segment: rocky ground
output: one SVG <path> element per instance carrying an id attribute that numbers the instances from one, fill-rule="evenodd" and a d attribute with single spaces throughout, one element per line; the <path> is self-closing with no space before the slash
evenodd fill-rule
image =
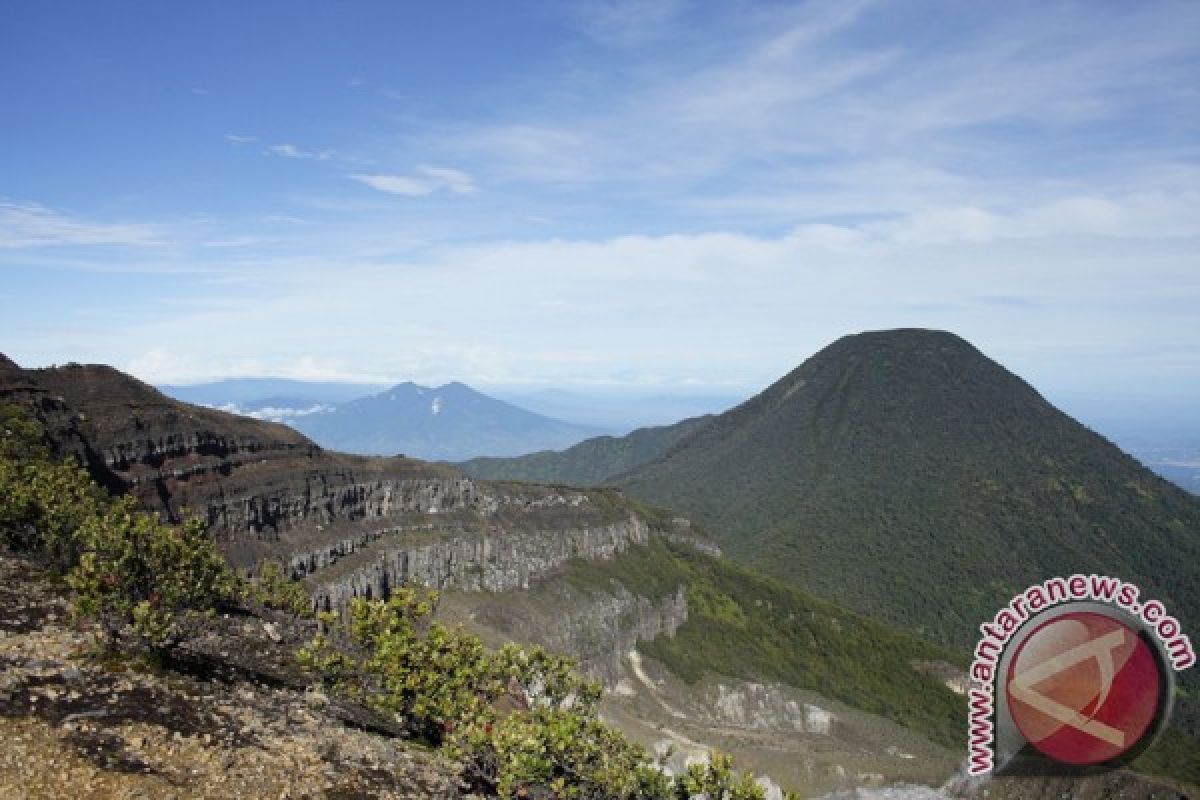
<path id="1" fill-rule="evenodd" d="M 7 798 L 392 798 L 456 798 L 464 795 L 456 769 L 437 754 L 400 735 L 391 722 L 308 689 L 284 657 L 304 633 L 303 626 L 267 614 L 217 618 L 194 631 L 171 668 L 153 666 L 138 654 L 100 655 L 93 630 L 73 625 L 61 590 L 50 577 L 27 561 L 0 554 L 0 740 L 0 797 Z"/>

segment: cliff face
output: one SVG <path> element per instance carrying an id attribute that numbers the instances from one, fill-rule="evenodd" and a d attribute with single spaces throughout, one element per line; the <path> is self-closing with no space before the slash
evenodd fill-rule
<path id="1" fill-rule="evenodd" d="M 539 644 L 550 650 L 574 656 L 587 673 L 619 692 L 627 686 L 625 660 L 638 643 L 652 640 L 661 635 L 672 636 L 688 619 L 688 605 L 684 586 L 658 598 L 636 595 L 618 582 L 605 587 L 575 587 L 569 581 L 555 580 L 533 585 L 529 591 L 505 591 L 496 593 L 450 592 L 443 596 L 440 613 L 448 619 L 464 622 L 487 640 L 496 643 L 512 640 Z"/>
<path id="2" fill-rule="evenodd" d="M 306 580 L 322 607 L 338 607 L 354 596 L 384 597 L 391 586 L 413 581 L 433 586 L 495 591 L 529 586 L 573 558 L 606 558 L 647 539 L 647 525 L 616 492 L 570 490 L 521 484 L 475 482 L 451 467 L 403 458 L 368 458 L 328 452 L 287 427 L 181 403 L 116 370 L 98 365 L 24 371 L 7 362 L 0 371 L 0 402 L 24 405 L 45 426 L 50 443 L 62 454 L 78 456 L 97 480 L 115 492 L 132 491 L 147 507 L 174 521 L 187 514 L 199 514 L 234 566 L 247 569 L 267 557 L 285 563 Z"/>
<path id="3" fill-rule="evenodd" d="M 464 532 L 429 540 L 428 532 L 399 529 L 374 531 L 352 539 L 342 539 L 331 547 L 293 557 L 290 565 L 296 574 L 311 575 L 316 603 L 325 610 L 341 608 L 353 597 L 384 597 L 391 586 L 414 583 L 436 588 L 495 592 L 523 589 L 555 572 L 572 558 L 605 559 L 647 540 L 649 531 L 645 522 L 635 516 L 628 519 L 594 527 L 525 531 L 498 529 L 484 533 Z"/>

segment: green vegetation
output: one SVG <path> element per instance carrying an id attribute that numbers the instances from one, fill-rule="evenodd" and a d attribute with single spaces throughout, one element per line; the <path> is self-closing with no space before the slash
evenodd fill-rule
<path id="1" fill-rule="evenodd" d="M 631 470 L 655 458 L 707 423 L 713 417 L 705 416 L 685 420 L 672 425 L 639 429 L 623 437 L 602 436 L 588 439 L 563 451 L 544 451 L 511 458 L 476 458 L 457 465 L 472 477 L 488 480 L 516 480 L 547 484 L 563 484 L 577 486 L 599 486 L 612 476 Z"/>
<path id="2" fill-rule="evenodd" d="M 37 553 L 61 573 L 69 570 L 78 560 L 80 543 L 76 535 L 85 522 L 100 515 L 108 502 L 105 493 L 91 481 L 86 472 L 73 461 L 56 462 L 52 460 L 41 427 L 17 406 L 0 406 L 0 544 L 14 550 Z"/>
<path id="3" fill-rule="evenodd" d="M 177 622 L 184 613 L 208 611 L 237 597 L 239 582 L 204 531 L 203 523 L 194 518 L 177 527 L 167 527 L 150 514 L 137 510 L 137 502 L 124 496 L 88 518 L 74 533 L 81 556 L 66 578 L 74 593 L 75 611 L 83 617 L 98 621 L 114 641 L 127 623 L 147 644 L 159 649 L 174 643 L 179 631 Z"/>
<path id="4" fill-rule="evenodd" d="M 686 681 L 695 682 L 709 672 L 753 681 L 775 681 L 814 691 L 920 731 L 934 741 L 952 747 L 961 747 L 966 716 L 965 701 L 937 680 L 912 668 L 915 661 L 941 661 L 963 664 L 961 656 L 825 602 L 784 584 L 758 576 L 739 566 L 655 537 L 647 546 L 603 562 L 574 562 L 566 578 L 577 586 L 601 588 L 615 581 L 641 596 L 660 597 L 684 587 L 688 597 L 688 618 L 673 637 L 660 637 L 639 647 Z"/>
<path id="5" fill-rule="evenodd" d="M 282 565 L 278 561 L 266 560 L 259 565 L 257 578 L 247 586 L 247 597 L 267 607 L 287 612 L 297 617 L 312 617 L 312 600 L 308 593 L 300 582 L 287 576 Z"/>
<path id="6" fill-rule="evenodd" d="M 1030 386 L 952 334 L 908 329 L 850 336 L 832 344 L 752 400 L 712 420 L 662 456 L 614 480 L 635 497 L 675 509 L 706 526 L 727 555 L 772 576 L 856 610 L 946 644 L 973 647 L 979 623 L 990 618 L 1018 591 L 1051 575 L 1098 572 L 1134 582 L 1184 620 L 1200 620 L 1200 588 L 1193 565 L 1200 563 L 1200 500 L 1162 480 L 1111 444 L 1052 407 Z"/>
<path id="7" fill-rule="evenodd" d="M 113 643 L 126 626 L 150 649 L 163 649 L 173 643 L 179 632 L 179 622 L 189 613 L 204 612 L 236 598 L 242 590 L 238 580 L 195 519 L 176 527 L 165 525 L 152 515 L 138 510 L 132 498 L 111 499 L 91 481 L 86 471 L 71 460 L 56 462 L 50 455 L 40 427 L 18 407 L 0 407 L 0 545 L 34 555 L 65 576 L 73 592 L 74 611 L 82 617 L 96 620 Z"/>
<path id="8" fill-rule="evenodd" d="M 992 617 L 1017 592 L 1050 576 L 1096 572 L 1134 582 L 1188 625 L 1200 620 L 1200 589 L 1194 565 L 1200 564 L 1200 500 L 1154 475 L 1116 447 L 1052 407 L 1034 389 L 954 335 L 933 331 L 905 330 L 849 336 L 835 342 L 752 400 L 714 419 L 659 458 L 613 480 L 633 496 L 679 510 L 706 526 L 728 555 L 764 573 L 881 620 L 951 646 L 972 647 L 981 622 Z M 1162 756 L 1178 733 L 1181 749 L 1200 753 L 1200 672 L 1194 669 L 1181 674 L 1172 734 L 1141 762 L 1180 777 L 1185 768 Z"/>
<path id="9" fill-rule="evenodd" d="M 578 675 L 571 661 L 537 647 L 523 648 L 509 643 L 497 651 L 487 651 L 477 636 L 430 621 L 438 595 L 428 590 L 400 588 L 386 601 L 355 600 L 351 605 L 349 626 L 342 628 L 336 615 L 321 614 L 323 630 L 301 653 L 302 662 L 329 687 L 408 720 L 466 767 L 468 777 L 481 787 L 495 790 L 503 798 L 526 797 L 534 787 L 544 787 L 560 798 L 638 798 L 642 800 L 681 800 L 701 794 L 716 800 L 762 800 L 764 793 L 750 775 L 735 773 L 729 758 L 715 754 L 707 766 L 696 766 L 672 781 L 643 749 L 598 719 L 601 686 Z"/>

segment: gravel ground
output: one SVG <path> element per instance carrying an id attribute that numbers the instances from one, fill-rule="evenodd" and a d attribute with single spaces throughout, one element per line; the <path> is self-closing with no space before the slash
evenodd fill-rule
<path id="1" fill-rule="evenodd" d="M 456 798 L 462 796 L 455 766 L 411 741 L 344 725 L 345 714 L 318 692 L 233 677 L 208 678 L 152 668 L 136 657 L 97 658 L 93 631 L 72 625 L 60 588 L 27 561 L 0 555 L 0 756 L 0 798 L 177 798 Z M 231 623 L 252 630 L 261 621 Z M 242 656 L 254 643 L 239 642 Z M 263 636 L 264 650 L 272 643 Z"/>

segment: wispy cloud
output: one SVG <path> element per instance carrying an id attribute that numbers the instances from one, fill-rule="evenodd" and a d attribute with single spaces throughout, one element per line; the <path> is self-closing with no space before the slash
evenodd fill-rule
<path id="1" fill-rule="evenodd" d="M 294 159 L 303 159 L 328 160 L 334 157 L 336 151 L 330 150 L 306 150 L 290 143 L 282 143 L 280 144 L 270 145 L 267 149 L 272 154 L 283 157 Z"/>
<path id="2" fill-rule="evenodd" d="M 853 330 L 915 325 L 956 330 L 1036 382 L 1061 379 L 1055 372 L 1082 352 L 1113 354 L 1105 374 L 1135 377 L 1142 357 L 1172 343 L 1194 341 L 1194 304 L 1200 301 L 1189 257 L 1197 238 L 1155 242 L 1152 260 L 1141 242 L 1079 233 L 1080 228 L 1062 225 L 1041 235 L 1007 236 L 1004 227 L 1019 222 L 989 211 L 987 236 L 915 236 L 860 226 L 804 225 L 777 236 L 755 236 L 731 231 L 571 240 L 497 241 L 428 250 L 408 260 L 368 263 L 351 254 L 319 254 L 256 266 L 268 286 L 283 267 L 290 279 L 274 293 L 228 291 L 227 286 L 210 286 L 188 293 L 190 306 L 164 308 L 138 324 L 172 346 L 173 358 L 138 365 L 149 375 L 173 370 L 175 376 L 233 374 L 242 367 L 278 374 L 301 351 L 325 364 L 326 375 L 353 364 L 395 378 L 439 382 L 453 378 L 479 382 L 631 382 L 656 374 L 664 384 L 692 374 L 751 385 L 774 378 L 829 341 Z M 255 341 L 256 365 L 235 364 L 248 335 Z M 446 320 L 445 287 L 455 286 L 455 320 Z M 123 351 L 147 340 L 140 327 L 128 335 Z M 317 326 L 296 326 L 295 319 L 321 319 Z M 397 297 L 404 297 L 404 315 L 394 314 Z M 390 344 L 400 338 L 410 344 L 400 352 Z"/>
<path id="3" fill-rule="evenodd" d="M 238 236 L 229 238 L 211 240 L 203 242 L 202 246 L 206 248 L 217 248 L 221 249 L 230 248 L 245 248 L 264 244 L 267 240 L 262 237 L 254 236 Z"/>
<path id="4" fill-rule="evenodd" d="M 1186 31 L 1200 23 L 1200 10 L 1185 3 L 1168 12 L 1159 4 L 1094 7 L 1042 4 L 1022 15 L 956 7 L 914 13 L 884 2 L 803 3 L 734 14 L 721 21 L 723 40 L 717 44 L 683 15 L 665 14 L 649 27 L 664 26 L 696 46 L 636 47 L 636 58 L 616 57 L 606 71 L 570 70 L 545 102 L 514 106 L 502 117 L 482 125 L 437 127 L 416 144 L 432 159 L 453 159 L 512 184 L 564 183 L 638 190 L 639 196 L 693 209 L 742 194 L 808 196 L 818 210 L 826 188 L 812 183 L 811 175 L 834 171 L 858 174 L 857 195 L 867 201 L 877 178 L 861 168 L 868 163 L 906 164 L 914 171 L 938 171 L 957 177 L 956 194 L 936 201 L 986 203 L 997 191 L 1016 194 L 1014 185 L 1042 192 L 1089 193 L 1093 182 L 1111 180 L 1115 172 L 1192 151 L 1187 132 L 1195 130 L 1192 94 L 1196 46 Z M 654 17 L 652 5 L 601 4 L 597 13 Z M 1040 182 L 1053 171 L 1058 187 Z M 770 215 L 786 218 L 789 203 Z"/>
<path id="5" fill-rule="evenodd" d="M 445 167 L 427 166 L 420 166 L 417 171 L 425 178 L 439 188 L 445 188 L 454 194 L 469 194 L 477 192 L 477 188 L 471 176 L 460 170 Z"/>
<path id="6" fill-rule="evenodd" d="M 272 225 L 305 226 L 313 224 L 311 221 L 293 215 L 285 214 L 269 214 L 261 217 L 261 222 L 265 224 Z"/>
<path id="7" fill-rule="evenodd" d="M 33 203 L 20 203 L 0 200 L 0 249 L 15 249 L 58 246 L 85 245 L 107 245 L 144 246 L 162 243 L 162 231 L 159 226 L 145 223 L 107 223 L 89 219 Z"/>
<path id="8" fill-rule="evenodd" d="M 434 191 L 434 187 L 430 183 L 408 176 L 381 174 L 352 174 L 351 178 L 379 191 L 387 193 L 414 197 L 427 195 Z"/>
<path id="9" fill-rule="evenodd" d="M 161 384 L 172 383 L 190 383 L 219 378 L 254 377 L 274 377 L 290 379 L 371 383 L 388 383 L 386 376 L 349 369 L 342 361 L 306 355 L 268 360 L 250 357 L 225 358 L 186 352 L 161 346 L 155 346 L 135 355 L 121 365 L 122 369 L 148 382 Z"/>
<path id="10" fill-rule="evenodd" d="M 317 360 L 321 375 L 367 368 L 395 378 L 583 383 L 697 375 L 752 384 L 775 377 L 830 339 L 857 329 L 921 324 L 958 330 L 1026 375 L 1061 380 L 1087 351 L 1097 393 L 1107 381 L 1199 387 L 1196 252 L 1200 251 L 1200 119 L 1195 112 L 1200 5 L 1189 2 L 957 4 L 940 0 L 706 4 L 651 0 L 587 0 L 566 10 L 536 11 L 527 60 L 505 53 L 488 72 L 450 70 L 391 93 L 385 70 L 361 75 L 328 61 L 312 97 L 343 116 L 332 129 L 320 120 L 273 135 L 248 117 L 230 117 L 223 156 L 292 159 L 290 170 L 261 170 L 207 203 L 214 216 L 195 222 L 185 206 L 198 202 L 183 181 L 176 193 L 95 183 L 103 198 L 72 212 L 13 202 L 0 209 L 0 268 L 85 270 L 191 270 L 160 282 L 140 274 L 107 274 L 90 284 L 111 292 L 103 314 L 127 320 L 107 338 L 73 333 L 29 309 L 47 295 L 37 278 L 4 286 L 24 315 L 21 348 L 61 360 L 104 349 L 106 360 L 128 364 L 153 342 L 171 342 L 171 352 L 138 368 L 196 376 L 295 369 L 300 353 Z M 189 219 L 160 236 L 158 227 L 97 218 L 96 208 L 134 206 Z M 171 250 L 12 250 L 61 243 L 151 242 L 171 239 Z M 1179 369 L 1154 376 L 1136 370 L 1157 353 L 1175 353 Z M 455 286 L 455 319 L 445 315 L 446 286 Z M 79 316 L 95 313 L 92 295 L 77 302 Z M 257 363 L 241 357 L 249 338 Z"/>
<path id="11" fill-rule="evenodd" d="M 1194 239 L 1200 236 L 1200 192 L 1156 192 L 1121 196 L 1086 195 L 1068 196 L 1010 211 L 988 209 L 975 206 L 948 206 L 913 212 L 890 220 L 865 224 L 863 230 L 897 241 L 936 244 L 967 242 L 985 243 L 1004 239 L 1050 239 L 1068 237 L 1092 237 L 1135 240 Z"/>
<path id="12" fill-rule="evenodd" d="M 442 190 L 461 195 L 476 193 L 478 189 L 472 177 L 465 172 L 452 168 L 423 165 L 417 168 L 415 175 L 385 174 L 370 174 L 356 173 L 348 177 L 381 192 L 412 197 L 426 196 Z"/>
<path id="13" fill-rule="evenodd" d="M 574 10 L 581 27 L 585 33 L 602 43 L 619 46 L 639 45 L 654 40 L 671 29 L 671 24 L 687 7 L 685 0 L 590 0 L 577 5 Z"/>

